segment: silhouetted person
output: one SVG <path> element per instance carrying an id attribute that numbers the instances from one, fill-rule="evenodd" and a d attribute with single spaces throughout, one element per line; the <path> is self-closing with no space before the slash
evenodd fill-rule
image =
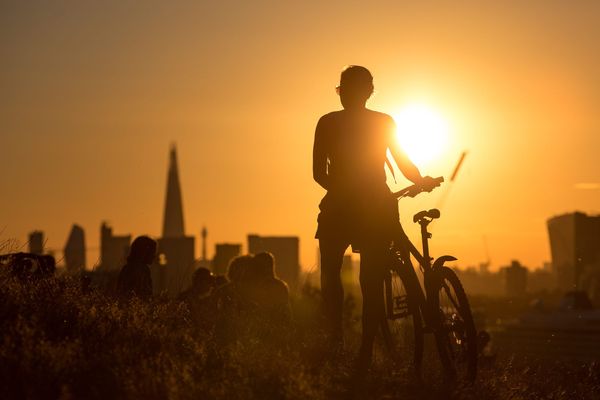
<path id="1" fill-rule="evenodd" d="M 204 329 L 208 329 L 213 326 L 215 318 L 215 311 L 211 297 L 211 294 L 214 289 L 216 280 L 214 275 L 206 268 L 199 268 L 192 274 L 192 286 L 180 295 L 180 299 L 184 301 L 188 306 L 190 310 L 192 318 L 195 322 L 197 326 Z"/>
<path id="2" fill-rule="evenodd" d="M 273 255 L 267 252 L 263 252 L 255 255 L 252 265 L 248 269 L 246 273 L 248 275 L 243 281 L 242 291 L 245 302 L 263 317 L 274 323 L 282 323 L 290 320 L 291 315 L 288 286 L 284 281 L 276 277 L 275 270 L 275 261 Z"/>
<path id="3" fill-rule="evenodd" d="M 39 255 L 31 253 L 25 253 L 21 252 L 19 253 L 9 254 L 2 256 L 3 262 L 6 260 L 12 274 L 22 280 L 26 281 L 32 279 L 47 278 L 54 275 L 56 268 L 55 258 L 50 255 Z"/>
<path id="4" fill-rule="evenodd" d="M 229 282 L 228 278 L 224 275 L 217 275 L 215 278 L 215 289 L 219 288 L 229 283 Z"/>
<path id="5" fill-rule="evenodd" d="M 190 288 L 183 292 L 180 296 L 181 299 L 185 301 L 189 300 L 200 299 L 208 296 L 215 285 L 215 277 L 210 270 L 202 267 L 193 272 L 192 279 L 192 283 Z"/>
<path id="6" fill-rule="evenodd" d="M 215 294 L 218 303 L 218 307 L 223 310 L 229 308 L 239 308 L 240 299 L 239 298 L 239 292 L 243 280 L 247 275 L 247 270 L 251 267 L 253 260 L 253 255 L 242 255 L 234 258 L 229 262 L 227 273 L 228 282 L 222 285 L 216 289 Z"/>
<path id="7" fill-rule="evenodd" d="M 399 232 L 399 220 L 397 204 L 386 183 L 385 167 L 388 149 L 402 173 L 411 181 L 425 187 L 433 187 L 432 177 L 422 177 L 418 169 L 401 150 L 397 142 L 395 122 L 389 115 L 367 109 L 366 104 L 374 89 L 372 75 L 366 68 L 359 66 L 349 66 L 342 71 L 339 85 L 337 89 L 344 110 L 332 112 L 321 117 L 316 128 L 313 152 L 313 177 L 327 192 L 321 203 L 316 236 L 319 240 L 321 259 L 321 284 L 325 312 L 330 324 L 331 340 L 342 345 L 342 331 L 343 289 L 340 274 L 344 253 L 349 245 L 361 252 L 360 283 L 363 297 L 362 340 L 359 356 L 359 366 L 369 366 L 372 356 L 373 340 L 384 314 L 383 282 L 386 272 L 388 252 L 394 232 Z"/>
<path id="8" fill-rule="evenodd" d="M 229 282 L 217 288 L 212 296 L 216 315 L 216 337 L 222 343 L 229 343 L 236 337 L 239 330 L 239 325 L 242 314 L 242 299 L 240 295 L 240 290 L 243 280 L 248 276 L 246 272 L 251 266 L 254 257 L 250 255 L 242 255 L 232 259 L 228 266 L 227 275 Z"/>
<path id="9" fill-rule="evenodd" d="M 157 254 L 157 245 L 156 241 L 146 236 L 140 236 L 135 239 L 131 245 L 129 254 L 127 258 L 127 262 L 122 268 L 118 277 L 117 292 L 120 296 L 126 297 L 135 296 L 145 299 L 152 296 L 152 282 L 150 268 L 149 266 L 154 262 Z"/>

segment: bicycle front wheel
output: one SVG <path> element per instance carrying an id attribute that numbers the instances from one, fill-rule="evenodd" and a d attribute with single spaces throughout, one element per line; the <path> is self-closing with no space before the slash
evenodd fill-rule
<path id="1" fill-rule="evenodd" d="M 438 326 L 435 332 L 436 343 L 443 367 L 447 374 L 452 377 L 465 378 L 469 380 L 475 380 L 477 368 L 477 334 L 470 306 L 462 284 L 454 271 L 447 267 L 441 267 L 435 272 L 436 276 L 436 292 L 431 300 L 433 301 L 433 310 L 437 310 L 439 317 Z"/>

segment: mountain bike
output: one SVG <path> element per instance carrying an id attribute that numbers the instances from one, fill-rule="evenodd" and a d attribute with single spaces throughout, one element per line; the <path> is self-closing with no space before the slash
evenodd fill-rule
<path id="1" fill-rule="evenodd" d="M 422 242 L 422 255 L 400 227 L 390 248 L 389 259 L 390 268 L 384 282 L 386 317 L 382 324 L 382 329 L 384 340 L 390 351 L 394 350 L 397 341 L 409 341 L 414 349 L 414 367 L 419 377 L 421 373 L 424 345 L 424 333 L 433 333 L 441 364 L 448 378 L 458 378 L 475 379 L 477 368 L 477 334 L 467 296 L 461 283 L 455 272 L 443 264 L 457 259 L 453 256 L 447 255 L 440 256 L 434 261 L 429 252 L 429 240 L 432 236 L 427 226 L 441 215 L 439 209 L 432 209 L 414 214 L 413 222 L 419 224 Z M 394 193 L 395 198 L 414 197 L 425 190 L 421 186 L 414 185 Z M 423 276 L 422 286 L 411 261 L 411 254 L 418 263 Z M 434 178 L 437 186 L 443 182 L 443 177 Z"/>

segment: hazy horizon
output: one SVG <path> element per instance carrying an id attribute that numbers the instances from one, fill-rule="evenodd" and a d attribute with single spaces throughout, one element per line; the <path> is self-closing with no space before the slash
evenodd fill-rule
<path id="1" fill-rule="evenodd" d="M 449 177 L 462 151 L 469 153 L 455 183 L 400 203 L 401 220 L 410 237 L 416 239 L 419 231 L 410 220 L 415 211 L 435 207 L 445 195 L 441 218 L 433 227 L 432 255 L 455 254 L 461 267 L 476 265 L 487 258 L 483 237 L 487 240 L 492 265 L 496 268 L 516 259 L 532 269 L 551 259 L 545 221 L 552 216 L 577 210 L 592 214 L 600 212 L 600 169 L 596 163 L 600 140 L 600 77 L 600 50 L 598 46 L 600 2 L 535 1 L 507 6 L 498 2 L 411 4 L 384 1 L 370 4 L 339 2 L 291 4 L 237 1 L 207 5 L 184 1 L 131 3 L 0 3 L 0 141 L 1 155 L 0 242 L 14 237 L 24 243 L 30 230 L 44 230 L 50 248 L 62 250 L 73 222 L 85 228 L 87 247 L 98 247 L 100 222 L 107 219 L 116 233 L 160 235 L 166 183 L 169 143 L 177 143 L 186 232 L 197 237 L 196 257 L 200 257 L 200 231 L 205 225 L 209 232 L 209 258 L 216 242 L 238 242 L 246 246 L 246 234 L 300 236 L 302 266 L 308 271 L 315 263 L 317 242 L 313 239 L 319 202 L 324 193 L 312 179 L 311 163 L 314 128 L 320 115 L 341 108 L 334 89 L 344 64 L 362 64 L 373 72 L 376 92 L 368 107 L 395 115 L 408 105 L 422 102 L 438 112 L 449 124 L 448 143 L 436 159 L 420 166 L 424 174 Z M 410 184 L 403 178 L 389 184 L 396 189 Z M 88 254 L 88 267 L 96 260 Z"/>

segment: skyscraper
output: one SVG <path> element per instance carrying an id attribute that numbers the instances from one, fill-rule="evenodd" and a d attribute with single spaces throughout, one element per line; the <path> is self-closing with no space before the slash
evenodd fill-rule
<path id="1" fill-rule="evenodd" d="M 170 150 L 166 193 L 163 224 L 163 233 L 162 238 L 158 239 L 158 254 L 162 264 L 155 264 L 152 269 L 154 290 L 159 292 L 166 291 L 171 295 L 175 295 L 189 286 L 195 265 L 194 246 L 194 236 L 185 236 L 182 200 L 182 193 L 180 185 L 175 144 Z"/>
<path id="2" fill-rule="evenodd" d="M 598 287 L 600 287 L 600 216 L 589 216 L 579 211 L 550 218 L 547 222 L 552 258 L 552 264 L 558 279 L 558 287 L 563 290 L 586 290 L 591 297 L 600 297 Z"/>
<path id="3" fill-rule="evenodd" d="M 29 234 L 29 252 L 33 254 L 40 255 L 44 254 L 44 233 L 41 231 L 34 231 Z"/>
<path id="4" fill-rule="evenodd" d="M 113 229 L 104 222 L 101 225 L 100 243 L 101 259 L 100 267 L 104 270 L 117 270 L 124 264 L 129 248 L 131 241 L 131 235 L 120 235 L 122 236 L 113 235 Z"/>
<path id="5" fill-rule="evenodd" d="M 70 272 L 77 272 L 85 269 L 85 239 L 84 230 L 78 225 L 74 224 L 69 235 L 67 242 L 64 249 L 64 259 L 65 257 L 66 270 Z"/>
<path id="6" fill-rule="evenodd" d="M 526 293 L 527 285 L 528 269 L 524 267 L 517 261 L 513 260 L 510 266 L 503 267 L 501 270 L 504 276 L 505 291 L 505 295 L 511 297 L 515 297 L 522 296 Z"/>
<path id="7" fill-rule="evenodd" d="M 212 263 L 212 269 L 214 273 L 218 274 L 223 275 L 227 273 L 228 266 L 232 259 L 240 255 L 242 246 L 241 244 L 217 243 L 215 246 L 215 254 Z"/>
<path id="8" fill-rule="evenodd" d="M 178 171 L 176 149 L 175 145 L 171 145 L 170 154 L 167 181 L 166 196 L 164 213 L 162 237 L 164 238 L 171 237 L 181 237 L 185 235 L 184 230 L 184 222 L 183 215 L 182 198 Z"/>

